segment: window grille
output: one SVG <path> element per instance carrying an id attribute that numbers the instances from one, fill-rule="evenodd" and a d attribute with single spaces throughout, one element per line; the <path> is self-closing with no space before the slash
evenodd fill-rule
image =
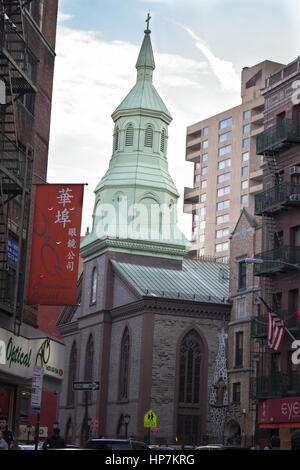
<path id="1" fill-rule="evenodd" d="M 132 124 L 129 124 L 126 130 L 125 137 L 125 146 L 132 146 L 133 144 L 133 135 L 134 131 L 133 126 Z"/>
<path id="2" fill-rule="evenodd" d="M 153 145 L 153 129 L 151 125 L 149 125 L 146 127 L 145 136 L 145 144 L 144 142 L 145 147 L 150 147 L 150 149 Z"/>

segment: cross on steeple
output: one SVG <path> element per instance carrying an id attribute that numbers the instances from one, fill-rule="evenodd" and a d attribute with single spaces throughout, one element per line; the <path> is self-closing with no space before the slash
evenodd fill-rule
<path id="1" fill-rule="evenodd" d="M 147 30 L 149 30 L 149 23 L 151 18 L 150 13 L 150 11 L 147 15 L 147 17 L 145 21 L 147 24 Z"/>

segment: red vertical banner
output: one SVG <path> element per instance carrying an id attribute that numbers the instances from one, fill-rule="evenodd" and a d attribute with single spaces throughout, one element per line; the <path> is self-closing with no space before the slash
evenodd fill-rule
<path id="1" fill-rule="evenodd" d="M 41 184 L 36 186 L 34 219 L 32 239 L 31 262 L 28 293 L 28 303 L 44 305 L 72 305 L 76 304 L 81 222 L 84 184 Z"/>

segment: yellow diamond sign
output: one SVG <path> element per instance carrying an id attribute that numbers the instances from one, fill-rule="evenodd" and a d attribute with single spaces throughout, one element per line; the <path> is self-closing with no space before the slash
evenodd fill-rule
<path id="1" fill-rule="evenodd" d="M 144 427 L 155 428 L 157 427 L 157 417 L 155 413 L 151 410 L 149 410 L 144 416 Z"/>

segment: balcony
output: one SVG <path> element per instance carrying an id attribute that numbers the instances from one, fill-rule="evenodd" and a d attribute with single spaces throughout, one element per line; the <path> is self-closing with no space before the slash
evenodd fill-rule
<path id="1" fill-rule="evenodd" d="M 267 336 L 267 317 L 266 315 L 262 315 L 260 316 L 251 318 L 251 338 L 258 338 L 256 339 L 262 338 L 260 339 L 268 337 Z M 284 319 L 286 315 L 286 313 L 282 311 L 280 312 L 276 312 L 279 318 Z"/>
<path id="2" fill-rule="evenodd" d="M 257 135 L 256 140 L 256 155 L 269 155 L 283 150 L 291 145 L 295 143 L 300 143 L 300 135 L 299 128 L 295 120 L 289 119 L 283 119 L 281 122 L 267 129 L 261 133 Z"/>
<path id="3" fill-rule="evenodd" d="M 270 276 L 291 271 L 300 269 L 300 247 L 294 246 L 287 246 L 283 245 L 272 250 L 255 255 L 256 258 L 264 261 L 258 264 L 254 264 L 254 268 L 253 273 L 256 276 Z"/>
<path id="4" fill-rule="evenodd" d="M 269 376 L 261 376 L 255 377 L 250 380 L 250 394 L 251 398 L 256 399 L 265 399 L 274 398 L 293 397 L 299 395 L 300 385 L 300 375 L 294 373 L 290 375 L 286 374 L 277 373 Z"/>
<path id="5" fill-rule="evenodd" d="M 300 184 L 289 184 L 288 182 L 284 182 L 260 193 L 255 196 L 255 215 L 258 215 L 274 213 L 283 208 L 282 206 L 300 206 Z"/>
<path id="6" fill-rule="evenodd" d="M 190 204 L 198 203 L 199 201 L 199 188 L 189 188 L 185 187 L 184 190 L 184 203 L 187 204 L 187 203 Z"/>

